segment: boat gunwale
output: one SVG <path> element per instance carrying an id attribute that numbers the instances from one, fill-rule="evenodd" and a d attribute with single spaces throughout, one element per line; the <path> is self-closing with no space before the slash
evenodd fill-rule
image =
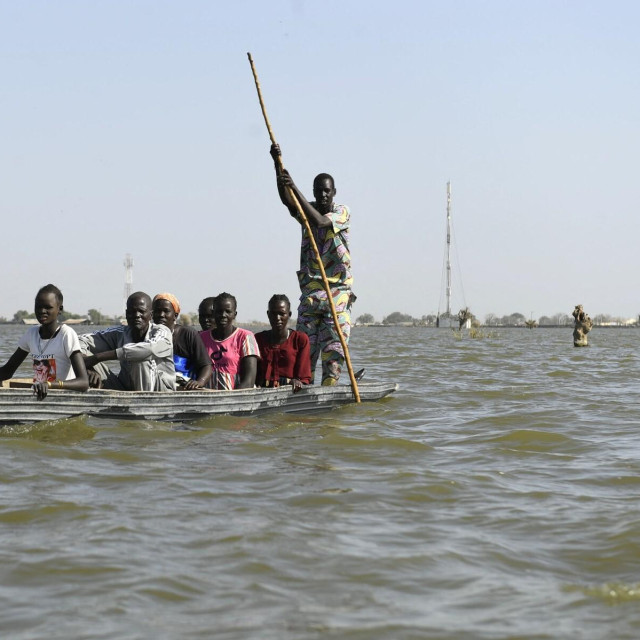
<path id="1" fill-rule="evenodd" d="M 0 387 L 0 425 L 33 422 L 85 415 L 96 417 L 136 419 L 152 419 L 162 421 L 191 420 L 218 415 L 254 415 L 277 412 L 286 413 L 309 413 L 327 410 L 355 402 L 351 385 L 309 386 L 294 394 L 289 386 L 274 388 L 258 388 L 228 391 L 223 390 L 171 391 L 166 392 L 128 391 L 93 389 L 83 392 L 51 389 L 44 401 L 36 400 L 31 389 Z M 397 383 L 379 382 L 366 382 L 359 385 L 361 399 L 365 402 L 378 401 L 399 389 Z"/>

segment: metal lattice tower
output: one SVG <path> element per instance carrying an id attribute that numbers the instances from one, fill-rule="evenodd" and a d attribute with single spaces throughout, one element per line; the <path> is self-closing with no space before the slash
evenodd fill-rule
<path id="1" fill-rule="evenodd" d="M 123 264 L 125 268 L 124 300 L 124 306 L 126 309 L 126 302 L 132 292 L 133 276 L 133 270 L 134 262 L 131 254 L 126 254 Z"/>
<path id="2" fill-rule="evenodd" d="M 447 181 L 447 222 L 446 245 L 446 314 L 451 316 L 451 294 L 452 290 L 451 277 L 451 262 L 450 258 L 451 242 L 451 183 Z"/>

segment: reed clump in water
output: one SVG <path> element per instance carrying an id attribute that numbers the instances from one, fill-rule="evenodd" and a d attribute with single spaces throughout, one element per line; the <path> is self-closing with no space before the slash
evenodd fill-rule
<path id="1" fill-rule="evenodd" d="M 497 333 L 493 331 L 484 331 L 478 327 L 471 327 L 468 331 L 468 337 L 474 339 L 478 339 L 493 338 L 497 336 Z M 466 333 L 461 330 L 454 330 L 453 333 L 456 339 L 462 339 Z"/>

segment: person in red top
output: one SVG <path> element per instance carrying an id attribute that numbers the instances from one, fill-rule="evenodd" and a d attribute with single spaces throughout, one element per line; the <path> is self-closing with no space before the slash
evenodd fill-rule
<path id="1" fill-rule="evenodd" d="M 309 338 L 306 334 L 288 328 L 288 323 L 291 317 L 290 301 L 285 294 L 276 294 L 270 299 L 267 314 L 272 329 L 255 334 L 256 340 L 260 350 L 261 358 L 258 365 L 257 386 L 274 387 L 291 384 L 294 393 L 300 390 L 303 386 L 311 383 L 311 370 Z"/>

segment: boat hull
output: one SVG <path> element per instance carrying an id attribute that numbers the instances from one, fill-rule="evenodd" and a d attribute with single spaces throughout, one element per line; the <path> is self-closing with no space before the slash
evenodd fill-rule
<path id="1" fill-rule="evenodd" d="M 169 421 L 189 421 L 215 415 L 248 415 L 278 412 L 285 413 L 308 413 L 326 410 L 355 402 L 350 385 L 337 385 L 332 387 L 309 386 L 294 394 L 289 386 L 277 388 L 262 388 L 228 391 L 130 392 L 92 389 L 84 393 L 58 390 L 51 390 L 44 401 L 38 401 L 30 389 L 0 388 L 0 425 L 55 420 L 82 415 L 106 418 Z M 362 402 L 376 401 L 396 391 L 399 385 L 392 383 L 362 382 L 358 386 Z"/>

